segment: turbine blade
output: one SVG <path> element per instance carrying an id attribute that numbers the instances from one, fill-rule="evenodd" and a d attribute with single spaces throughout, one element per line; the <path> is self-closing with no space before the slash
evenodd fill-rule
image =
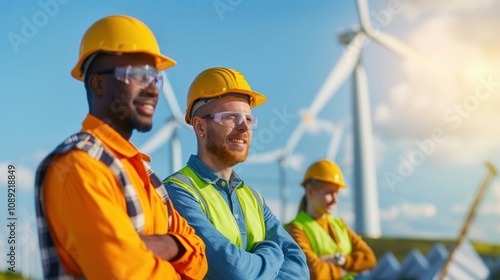
<path id="1" fill-rule="evenodd" d="M 306 123 L 310 121 L 304 119 L 304 117 L 302 120 L 293 132 L 285 146 L 283 154 L 287 155 L 291 154 L 298 144 L 298 143 L 300 139 L 303 135 L 306 130 Z"/>
<path id="2" fill-rule="evenodd" d="M 367 32 L 367 35 L 375 41 L 402 58 L 414 61 L 426 67 L 430 67 L 430 62 L 416 51 L 408 45 L 399 39 L 391 35 L 384 33 L 380 31 L 376 30 L 377 31 L 373 31 Z"/>
<path id="3" fill-rule="evenodd" d="M 327 153 L 327 157 L 326 158 L 332 161 L 336 161 L 341 141 L 343 137 L 345 126 L 344 122 L 340 121 L 335 127 L 334 132 L 333 130 L 331 141 L 330 141 Z"/>
<path id="4" fill-rule="evenodd" d="M 333 68 L 324 84 L 322 86 L 313 102 L 297 127 L 292 134 L 285 146 L 284 153 L 286 155 L 291 154 L 297 145 L 300 139 L 306 130 L 305 127 L 307 123 L 314 119 L 318 113 L 322 110 L 329 100 L 336 92 L 341 85 L 353 71 L 357 63 L 358 63 L 362 47 L 366 39 L 366 35 L 363 33 L 358 33 L 351 41 L 334 68 Z"/>
<path id="5" fill-rule="evenodd" d="M 183 123 L 184 117 L 174 93 L 173 89 L 166 74 L 164 73 L 163 72 L 164 78 L 163 89 L 163 93 L 167 101 L 167 103 L 172 113 L 179 123 Z"/>
<path id="6" fill-rule="evenodd" d="M 263 163 L 273 162 L 279 160 L 283 155 L 283 151 L 281 149 L 270 152 L 262 153 L 249 156 L 245 162 L 250 164 Z"/>
<path id="7" fill-rule="evenodd" d="M 292 169 L 298 173 L 302 172 L 304 170 L 301 170 L 302 167 L 305 160 L 305 158 L 303 155 L 299 154 L 293 154 L 295 155 L 290 155 L 284 158 L 283 162 L 282 163 L 284 167 L 292 168 Z"/>
<path id="8" fill-rule="evenodd" d="M 363 33 L 358 33 L 351 41 L 335 66 L 330 73 L 325 82 L 320 89 L 318 93 L 306 115 L 306 118 L 314 118 L 319 113 L 329 100 L 336 92 L 340 86 L 353 71 L 354 68 L 358 62 L 362 47 L 366 39 L 366 35 Z"/>
<path id="9" fill-rule="evenodd" d="M 371 30 L 372 28 L 369 15 L 369 9 L 366 0 L 357 0 L 358 13 L 360 20 L 362 29 L 365 30 Z"/>
<path id="10" fill-rule="evenodd" d="M 142 146 L 140 149 L 143 153 L 149 154 L 155 151 L 156 150 L 166 142 L 168 141 L 177 126 L 178 122 L 173 118 L 172 118 L 161 128 L 144 144 Z"/>
<path id="11" fill-rule="evenodd" d="M 313 132 L 324 132 L 328 134 L 332 133 L 336 127 L 334 123 L 325 119 L 323 119 L 315 118 L 314 120 L 310 122 L 312 124 L 308 125 L 307 130 Z"/>

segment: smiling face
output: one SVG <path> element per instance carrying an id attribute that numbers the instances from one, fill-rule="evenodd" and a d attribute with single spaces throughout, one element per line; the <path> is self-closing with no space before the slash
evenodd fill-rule
<path id="1" fill-rule="evenodd" d="M 133 67 L 139 67 L 147 65 L 154 66 L 155 62 L 153 57 L 143 54 L 124 54 L 120 56 L 103 56 L 98 64 L 99 69 L 95 69 L 94 74 L 89 79 L 89 88 L 93 93 L 91 105 L 91 113 L 107 123 L 120 133 L 124 138 L 129 139 L 134 129 L 143 132 L 151 130 L 152 126 L 152 118 L 158 99 L 159 89 L 156 88 L 154 82 L 147 87 L 143 89 L 132 82 L 126 83 L 117 79 L 113 73 L 95 74 L 101 71 L 112 69 L 116 67 L 125 67 L 129 65 Z"/>
<path id="2" fill-rule="evenodd" d="M 313 217 L 317 218 L 322 216 L 326 214 L 332 214 L 335 206 L 338 201 L 338 194 L 339 186 L 333 183 L 318 181 L 310 183 L 306 186 L 307 206 L 307 212 Z"/>
<path id="3" fill-rule="evenodd" d="M 238 112 L 246 114 L 251 114 L 251 109 L 246 99 L 239 97 L 231 96 L 227 96 L 211 102 L 205 105 L 196 111 L 196 116 L 193 120 L 196 133 L 198 134 L 200 143 L 199 148 L 199 154 L 208 165 L 216 166 L 220 168 L 226 168 L 235 166 L 237 164 L 246 160 L 251 142 L 252 132 L 249 125 L 245 121 L 233 128 L 222 125 L 210 118 L 199 118 L 208 114 L 214 114 L 220 112 Z M 196 129 L 202 126 L 202 131 Z"/>

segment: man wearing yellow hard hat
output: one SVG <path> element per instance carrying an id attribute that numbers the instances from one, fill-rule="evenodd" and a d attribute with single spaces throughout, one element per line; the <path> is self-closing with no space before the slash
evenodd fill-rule
<path id="1" fill-rule="evenodd" d="M 376 258 L 373 252 L 367 244 L 339 218 L 331 216 L 338 201 L 338 191 L 347 188 L 344 182 L 342 173 L 337 164 L 328 160 L 319 160 L 308 168 L 301 184 L 305 188 L 305 193 L 300 204 L 298 215 L 285 227 L 305 253 L 310 272 L 311 279 L 352 279 L 358 273 L 364 270 L 371 269 L 376 265 Z"/>
<path id="2" fill-rule="evenodd" d="M 255 190 L 246 185 L 234 171 L 236 165 L 246 160 L 252 137 L 252 133 L 257 127 L 257 117 L 252 114 L 251 109 L 266 102 L 266 96 L 252 90 L 245 78 L 241 73 L 233 69 L 217 67 L 208 69 L 200 73 L 192 83 L 188 93 L 185 119 L 193 128 L 196 135 L 198 149 L 197 154 L 190 157 L 186 166 L 168 178 L 164 182 L 175 206 L 206 243 L 206 250 L 209 266 L 206 279 L 288 279 L 308 279 L 309 275 L 304 254 L 267 206 L 262 196 Z"/>
<path id="3" fill-rule="evenodd" d="M 162 85 L 162 70 L 174 66 L 175 62 L 161 53 L 153 33 L 143 22 L 128 16 L 116 15 L 105 17 L 97 21 L 86 31 L 81 42 L 78 62 L 71 73 L 74 78 L 84 82 L 90 112 L 83 121 L 81 131 L 71 136 L 46 157 L 38 168 L 36 182 L 36 208 L 44 279 L 70 279 L 74 278 L 103 279 L 202 279 L 208 270 L 204 243 L 173 206 L 161 182 L 148 165 L 150 158 L 139 151 L 129 140 L 134 129 L 145 133 L 152 128 L 152 119 Z"/>

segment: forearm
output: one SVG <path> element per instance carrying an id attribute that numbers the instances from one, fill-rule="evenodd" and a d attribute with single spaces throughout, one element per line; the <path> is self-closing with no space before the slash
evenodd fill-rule
<path id="1" fill-rule="evenodd" d="M 363 251 L 365 252 L 361 252 L 357 251 L 359 252 L 354 252 L 348 255 L 346 255 L 346 263 L 344 267 L 346 270 L 356 272 L 360 272 L 364 270 L 368 270 L 374 268 L 376 264 L 376 258 L 373 253 L 374 252 Z"/>
<path id="2" fill-rule="evenodd" d="M 310 245 L 309 240 L 303 231 L 291 223 L 286 229 L 297 243 L 298 245 L 303 251 L 306 257 L 307 263 L 310 273 L 312 279 L 338 279 L 342 277 L 343 273 L 341 268 L 328 261 L 326 257 L 320 258 L 312 249 Z"/>
<path id="3" fill-rule="evenodd" d="M 301 250 L 294 253 L 291 251 L 286 252 L 283 263 L 276 279 L 281 279 L 285 280 L 294 279 L 309 279 L 309 270 L 306 263 L 304 254 L 302 250 Z"/>
<path id="4" fill-rule="evenodd" d="M 154 255 L 159 257 L 167 261 L 174 261 L 180 258 L 186 251 L 179 241 L 174 237 L 168 235 L 158 235 L 146 236 L 142 235 L 140 236 L 143 241 L 148 249 L 152 251 Z"/>
<path id="5" fill-rule="evenodd" d="M 275 279 L 283 263 L 283 255 L 278 245 L 271 241 L 263 241 L 257 244 L 251 252 L 247 252 L 240 248 L 232 244 L 228 240 L 223 237 L 227 243 L 223 242 L 214 242 L 218 244 L 207 245 L 207 256 L 209 260 L 209 272 L 207 276 L 211 279 L 239 279 L 243 280 L 250 279 Z"/>
<path id="6" fill-rule="evenodd" d="M 278 274 L 277 279 L 281 279 L 285 280 L 292 279 L 309 279 L 309 271 L 307 266 L 305 254 L 290 235 L 284 228 L 268 207 L 266 205 L 264 212 L 266 227 L 266 240 L 271 240 L 275 242 L 280 246 L 280 250 L 283 252 L 284 260 Z"/>
<path id="7" fill-rule="evenodd" d="M 154 256 L 146 247 L 133 227 L 126 212 L 125 203 L 121 190 L 114 185 L 116 178 L 107 170 L 101 170 L 92 163 L 83 161 L 82 165 L 77 165 L 61 177 L 57 173 L 49 171 L 46 177 L 44 195 L 47 217 L 57 249 L 62 261 L 69 273 L 76 275 L 85 275 L 86 279 L 141 278 L 153 278 L 168 275 L 174 278 L 180 277 L 170 263 Z"/>
<path id="8" fill-rule="evenodd" d="M 207 279 L 273 279 L 283 262 L 283 255 L 278 245 L 265 242 L 256 246 L 252 252 L 247 252 L 241 248 L 233 244 L 223 235 L 217 230 L 207 218 L 196 199 L 187 191 L 175 185 L 166 184 L 173 205 L 178 211 L 190 224 L 195 230 L 197 235 L 201 237 L 206 245 L 206 254 L 208 261 L 208 270 Z"/>
<path id="9" fill-rule="evenodd" d="M 376 259 L 375 255 L 369 246 L 363 241 L 361 237 L 349 229 L 349 236 L 351 241 L 352 247 L 352 251 L 350 255 L 346 255 L 346 260 L 345 269 L 349 271 L 359 272 L 370 269 L 374 268 L 376 264 Z"/>
<path id="10" fill-rule="evenodd" d="M 179 212 L 174 209 L 171 203 L 169 203 L 171 216 L 172 220 L 172 224 L 168 233 L 171 236 L 177 241 L 184 252 L 183 254 L 179 254 L 179 258 L 176 258 L 172 263 L 176 270 L 181 274 L 183 279 L 202 279 L 207 274 L 208 266 L 205 243 L 199 236 L 195 234 L 195 231 L 179 213 Z"/>

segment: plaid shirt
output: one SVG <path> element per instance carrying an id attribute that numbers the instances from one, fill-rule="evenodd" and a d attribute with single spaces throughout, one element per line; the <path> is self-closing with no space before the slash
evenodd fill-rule
<path id="1" fill-rule="evenodd" d="M 55 155 L 59 153 L 65 153 L 74 148 L 87 152 L 91 157 L 100 161 L 108 166 L 119 181 L 124 190 L 126 201 L 127 213 L 130 218 L 135 229 L 140 233 L 143 231 L 145 223 L 144 215 L 136 192 L 129 179 L 121 162 L 103 147 L 101 143 L 96 138 L 89 134 L 84 132 L 80 132 L 71 136 L 46 157 L 39 166 L 37 171 L 35 183 L 35 205 L 37 216 L 39 243 L 44 274 L 44 279 L 82 279 L 72 277 L 64 271 L 58 257 L 56 249 L 50 234 L 46 219 L 44 215 L 43 194 L 43 184 L 45 175 Z M 157 192 L 167 204 L 169 197 L 159 178 L 155 174 L 153 170 L 144 162 L 151 182 L 155 187 Z M 171 218 L 169 214 L 169 227 Z"/>

